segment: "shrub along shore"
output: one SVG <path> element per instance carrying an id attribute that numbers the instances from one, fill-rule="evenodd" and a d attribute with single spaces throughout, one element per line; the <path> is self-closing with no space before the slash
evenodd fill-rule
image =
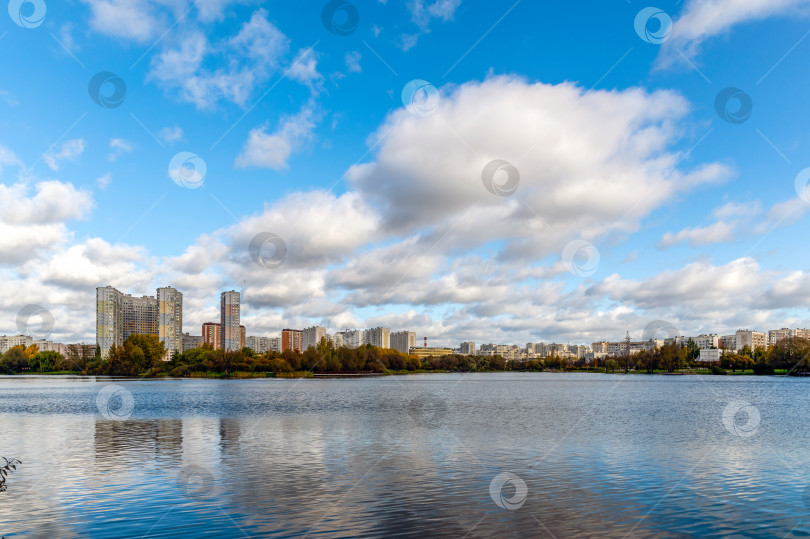
<path id="1" fill-rule="evenodd" d="M 133 334 L 128 337 L 123 346 L 111 347 L 104 358 L 97 346 L 95 356 L 82 357 L 81 347 L 68 350 L 68 358 L 56 352 L 39 352 L 36 346 L 12 348 L 0 357 L 0 374 L 63 374 L 115 376 L 244 378 L 275 376 L 286 377 L 406 374 L 440 372 L 560 371 L 690 374 L 777 374 L 806 375 L 810 373 L 810 342 L 800 339 L 788 339 L 768 349 L 751 350 L 746 347 L 738 353 L 724 354 L 718 363 L 696 362 L 699 352 L 692 342 L 683 345 L 667 345 L 657 350 L 638 353 L 631 356 L 606 358 L 593 361 L 555 356 L 523 361 L 506 361 L 500 356 L 476 356 L 452 354 L 439 357 L 420 358 L 393 350 L 364 345 L 357 348 L 336 347 L 326 340 L 302 353 L 290 351 L 259 354 L 248 348 L 228 352 L 205 346 L 176 354 L 168 361 L 163 360 L 166 354 L 164 344 L 154 335 Z"/>

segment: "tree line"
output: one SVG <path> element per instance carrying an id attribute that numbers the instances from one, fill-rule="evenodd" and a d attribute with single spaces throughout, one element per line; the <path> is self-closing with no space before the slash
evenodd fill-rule
<path id="1" fill-rule="evenodd" d="M 686 368 L 710 367 L 716 375 L 731 370 L 752 370 L 756 374 L 771 374 L 780 369 L 796 375 L 810 371 L 810 342 L 796 338 L 784 340 L 769 349 L 752 350 L 746 347 L 736 353 L 724 353 L 719 362 L 709 364 L 697 362 L 699 351 L 691 340 L 682 346 L 673 344 L 627 356 L 608 357 L 591 361 L 554 355 L 545 358 L 522 361 L 507 361 L 501 356 L 477 356 L 454 354 L 438 357 L 420 358 L 393 350 L 364 345 L 357 348 L 336 347 L 327 339 L 303 352 L 293 351 L 258 353 L 248 348 L 236 351 L 215 350 L 209 345 L 177 353 L 167 361 L 164 343 L 155 335 L 133 334 L 128 337 L 122 346 L 112 346 L 104 358 L 98 346 L 90 357 L 81 345 L 70 345 L 66 357 L 51 351 L 39 352 L 36 346 L 12 348 L 0 357 L 0 374 L 69 372 L 87 375 L 188 377 L 210 374 L 229 376 L 239 373 L 255 375 L 292 375 L 305 373 L 328 374 L 421 372 L 460 372 L 578 370 L 609 372 L 674 372 Z"/>

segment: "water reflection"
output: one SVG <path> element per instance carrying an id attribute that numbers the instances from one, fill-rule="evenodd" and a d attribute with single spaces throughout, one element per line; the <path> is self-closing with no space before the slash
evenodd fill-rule
<path id="1" fill-rule="evenodd" d="M 810 515 L 804 503 L 809 434 L 803 423 L 810 406 L 803 398 L 807 382 L 773 382 L 675 381 L 641 377 L 569 377 L 557 375 L 486 376 L 436 376 L 395 379 L 251 383 L 210 381 L 123 382 L 135 399 L 131 418 L 111 421 L 88 406 L 105 382 L 0 380 L 1 454 L 20 457 L 24 463 L 9 479 L 9 492 L 0 495 L 0 535 L 43 537 L 194 537 L 205 534 L 229 537 L 515 537 L 786 536 L 808 536 Z M 760 409 L 763 421 L 755 436 L 736 437 L 723 426 L 722 412 L 726 402 L 741 395 Z M 492 479 L 506 471 L 526 483 L 526 503 L 514 510 L 499 507 L 489 495 Z M 193 414 L 195 398 L 203 404 Z M 503 490 L 507 499 L 517 491 Z"/>

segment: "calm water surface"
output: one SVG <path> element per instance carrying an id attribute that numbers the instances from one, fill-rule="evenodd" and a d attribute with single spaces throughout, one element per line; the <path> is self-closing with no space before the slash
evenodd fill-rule
<path id="1" fill-rule="evenodd" d="M 129 380 L 96 378 L 0 377 L 0 455 L 20 458 L 24 464 L 8 478 L 8 491 L 0 494 L 0 536 L 13 537 L 421 537 L 808 537 L 810 528 L 810 379 L 723 377 L 511 373 L 507 374 L 445 375 L 328 380 Z"/>

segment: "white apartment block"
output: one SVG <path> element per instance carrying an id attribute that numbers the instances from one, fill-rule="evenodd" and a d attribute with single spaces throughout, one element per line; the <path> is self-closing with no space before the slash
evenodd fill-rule
<path id="1" fill-rule="evenodd" d="M 768 333 L 768 345 L 773 346 L 786 339 L 791 338 L 810 339 L 810 330 L 806 329 L 795 329 L 783 328 L 778 330 L 770 330 Z"/>
<path id="2" fill-rule="evenodd" d="M 27 348 L 33 344 L 33 337 L 22 335 L 16 335 L 14 336 L 0 336 L 0 353 L 5 353 L 12 348 L 19 346 Z"/>
<path id="3" fill-rule="evenodd" d="M 325 338 L 326 334 L 326 328 L 318 326 L 312 326 L 314 327 L 305 328 L 302 333 L 302 347 L 304 351 L 311 347 L 316 347 L 322 338 Z"/>
<path id="4" fill-rule="evenodd" d="M 156 297 L 150 296 L 135 297 L 125 294 L 110 286 L 96 288 L 96 343 L 100 348 L 103 356 L 107 355 L 111 346 L 121 346 L 131 334 L 140 334 L 159 335 L 159 307 Z"/>
<path id="5" fill-rule="evenodd" d="M 281 337 L 271 337 L 268 341 L 268 351 L 276 352 L 280 353 L 282 348 Z"/>
<path id="6" fill-rule="evenodd" d="M 415 332 L 407 331 L 398 331 L 390 334 L 390 348 L 398 351 L 403 354 L 408 355 L 410 348 L 416 347 L 415 342 L 416 336 Z M 473 347 L 474 349 L 474 342 Z"/>
<path id="7" fill-rule="evenodd" d="M 692 339 L 700 350 L 708 349 L 719 348 L 719 336 L 716 334 L 702 334 Z"/>
<path id="8" fill-rule="evenodd" d="M 343 346 L 351 348 L 357 348 L 363 344 L 364 340 L 364 330 L 347 330 L 339 333 L 342 335 L 343 342 Z"/>
<path id="9" fill-rule="evenodd" d="M 379 348 L 383 348 L 387 349 L 390 348 L 390 328 L 377 327 L 376 328 L 366 329 L 363 336 L 363 344 L 371 345 Z"/>
<path id="10" fill-rule="evenodd" d="M 327 340 L 333 344 L 334 348 L 339 348 L 343 346 L 343 334 L 339 333 L 333 334 L 327 334 L 326 336 Z"/>
<path id="11" fill-rule="evenodd" d="M 246 340 L 246 346 L 258 354 L 263 354 L 271 350 L 270 345 L 271 338 L 267 337 L 248 336 Z"/>
<path id="12" fill-rule="evenodd" d="M 718 348 L 725 350 L 734 352 L 737 350 L 736 345 L 736 335 L 723 335 L 718 337 Z"/>
<path id="13" fill-rule="evenodd" d="M 476 346 L 474 342 L 462 342 L 460 345 L 460 353 L 464 355 L 476 355 Z"/>

